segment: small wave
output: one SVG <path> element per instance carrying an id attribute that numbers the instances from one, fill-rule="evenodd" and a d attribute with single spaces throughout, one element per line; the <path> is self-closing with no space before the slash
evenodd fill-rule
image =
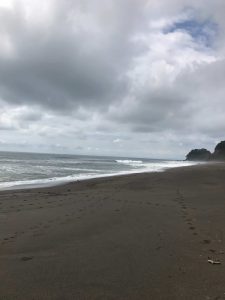
<path id="1" fill-rule="evenodd" d="M 143 161 L 139 160 L 116 160 L 117 163 L 128 165 L 133 166 L 141 166 L 143 163 Z"/>
<path id="2" fill-rule="evenodd" d="M 61 176 L 57 177 L 48 178 L 42 179 L 22 180 L 16 181 L 0 182 L 0 190 L 15 189 L 29 188 L 49 186 L 53 186 L 64 183 L 69 182 L 80 180 L 84 180 L 94 178 L 98 178 L 112 176 L 130 174 L 134 173 L 151 172 L 160 172 L 164 171 L 169 168 L 173 168 L 178 167 L 195 165 L 200 163 L 195 162 L 177 161 L 162 161 L 158 163 L 150 162 L 152 163 L 144 163 L 140 160 L 117 160 L 116 162 L 133 166 L 131 170 L 112 172 L 105 172 L 100 173 L 100 172 L 96 170 L 85 174 L 74 174 L 62 177 Z M 139 168 L 136 167 L 139 166 Z"/>

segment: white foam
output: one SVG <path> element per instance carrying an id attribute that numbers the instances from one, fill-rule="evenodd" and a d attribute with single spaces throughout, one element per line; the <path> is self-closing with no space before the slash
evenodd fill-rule
<path id="1" fill-rule="evenodd" d="M 143 161 L 139 160 L 116 160 L 117 163 L 123 164 L 136 167 L 137 165 L 138 167 L 143 164 Z"/>
<path id="2" fill-rule="evenodd" d="M 131 170 L 127 171 L 111 172 L 103 173 L 99 174 L 99 171 L 87 173 L 88 174 L 79 174 L 71 175 L 63 177 L 56 177 L 44 179 L 24 180 L 18 181 L 4 182 L 0 183 L 0 190 L 16 189 L 20 189 L 25 188 L 34 187 L 53 186 L 61 184 L 80 180 L 84 180 L 97 178 L 101 178 L 105 177 L 122 175 L 139 173 L 148 172 L 161 172 L 167 170 L 165 169 L 180 167 L 195 165 L 200 163 L 196 162 L 178 161 L 170 161 L 150 162 L 144 163 L 143 161 L 125 160 L 117 160 L 120 161 L 124 161 L 128 164 L 137 164 L 133 167 L 139 166 L 139 168 L 135 168 Z"/>

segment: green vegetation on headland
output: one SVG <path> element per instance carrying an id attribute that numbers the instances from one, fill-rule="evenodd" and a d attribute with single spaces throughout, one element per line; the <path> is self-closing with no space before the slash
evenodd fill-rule
<path id="1" fill-rule="evenodd" d="M 217 144 L 213 153 L 212 153 L 206 149 L 202 148 L 203 149 L 194 149 L 189 152 L 186 156 L 186 160 L 193 161 L 208 161 L 212 160 L 217 161 L 225 160 L 225 141 L 221 141 L 221 142 Z"/>

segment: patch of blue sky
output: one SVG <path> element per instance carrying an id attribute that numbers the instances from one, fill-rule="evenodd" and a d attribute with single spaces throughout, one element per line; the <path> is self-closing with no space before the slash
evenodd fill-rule
<path id="1" fill-rule="evenodd" d="M 218 31 L 218 25 L 215 23 L 209 20 L 203 21 L 199 21 L 195 19 L 191 18 L 193 19 L 188 19 L 181 21 L 176 22 L 164 31 L 166 33 L 178 31 L 184 31 L 191 35 L 193 39 L 207 47 L 212 47 L 213 43 Z"/>

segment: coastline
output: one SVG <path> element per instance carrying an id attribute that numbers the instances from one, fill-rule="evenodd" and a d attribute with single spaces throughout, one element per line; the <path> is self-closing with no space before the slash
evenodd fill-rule
<path id="1" fill-rule="evenodd" d="M 114 173 L 108 173 L 89 175 L 72 179 L 72 175 L 70 180 L 65 178 L 67 177 L 49 178 L 39 179 L 27 181 L 22 182 L 21 180 L 19 184 L 18 181 L 12 182 L 1 182 L 0 187 L 0 191 L 15 190 L 31 189 L 40 188 L 46 188 L 58 186 L 76 182 L 89 180 L 96 179 L 101 179 L 122 176 L 145 173 L 152 173 L 163 172 L 170 169 L 184 167 L 195 166 L 193 165 L 204 164 L 201 162 L 197 162 L 177 161 L 173 160 L 175 161 L 170 161 L 173 165 L 167 165 L 159 167 L 154 170 L 146 168 L 135 169 L 127 171 L 121 171 Z M 174 165 L 174 163 L 180 163 L 180 165 Z M 181 163 L 188 163 L 185 165 Z"/>
<path id="2" fill-rule="evenodd" d="M 92 179 L 50 187 L 0 191 L 0 259 L 1 263 L 0 276 L 1 282 L 0 295 L 5 299 L 116 299 L 224 299 L 224 287 L 225 241 L 224 194 L 225 164 L 218 163 L 168 169 L 163 172 L 142 173 Z M 221 265 L 209 265 L 208 257 L 221 260 Z"/>

